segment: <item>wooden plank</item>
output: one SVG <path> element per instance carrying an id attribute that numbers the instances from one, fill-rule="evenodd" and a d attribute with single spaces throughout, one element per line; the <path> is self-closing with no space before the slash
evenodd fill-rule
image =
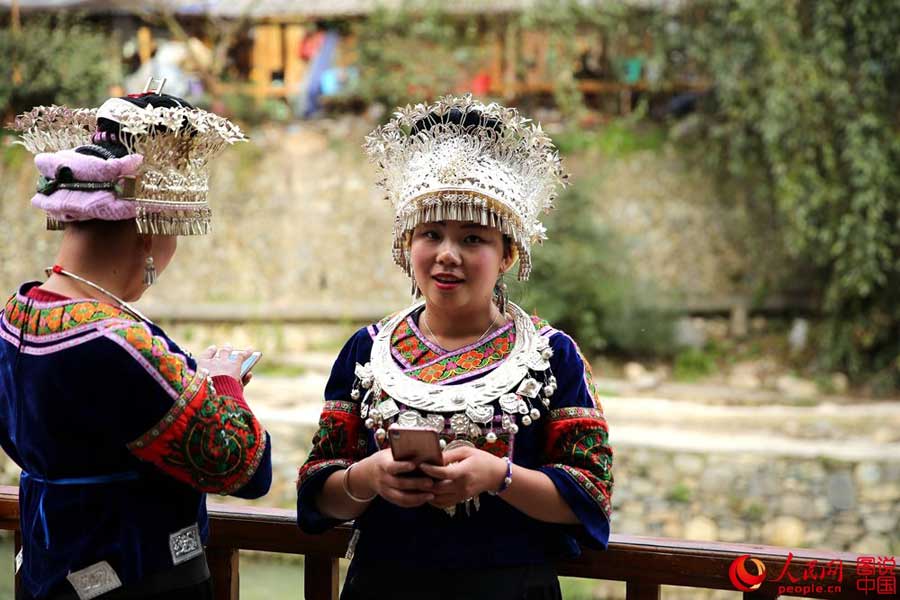
<path id="1" fill-rule="evenodd" d="M 656 584 L 652 584 L 636 580 L 631 580 L 626 582 L 626 600 L 660 600 L 661 592 L 661 586 Z"/>
<path id="2" fill-rule="evenodd" d="M 221 547 L 207 547 L 206 553 L 214 588 L 214 600 L 239 600 L 239 552 L 237 548 Z"/>
<path id="3" fill-rule="evenodd" d="M 305 557 L 304 580 L 304 592 L 306 600 L 337 600 L 339 595 L 339 568 L 337 558 L 313 554 Z"/>
<path id="4" fill-rule="evenodd" d="M 736 591 L 728 575 L 731 564 L 742 555 L 749 555 L 765 564 L 767 579 L 760 588 L 747 598 L 777 598 L 782 585 L 789 582 L 784 576 L 786 564 L 792 577 L 801 581 L 803 572 L 816 572 L 813 589 L 795 593 L 805 597 L 841 600 L 860 597 L 857 589 L 856 554 L 828 550 L 790 549 L 761 545 L 724 543 L 622 535 L 612 535 L 607 552 L 585 549 L 580 557 L 559 562 L 557 566 L 561 575 L 586 578 L 628 581 L 629 597 L 652 597 L 656 586 L 667 585 Z M 232 578 L 224 577 L 229 593 L 236 588 L 238 567 L 235 549 L 239 548 L 307 555 L 306 572 L 313 577 L 307 583 L 306 591 L 309 598 L 337 598 L 337 559 L 344 555 L 352 529 L 345 525 L 321 535 L 308 535 L 298 529 L 294 511 L 209 503 L 211 533 L 208 548 L 213 564 L 223 563 Z M 15 531 L 18 527 L 17 487 L 0 486 L 0 528 Z M 829 564 L 841 568 L 840 577 L 819 570 Z M 895 577 L 900 576 L 900 567 L 892 568 Z"/>

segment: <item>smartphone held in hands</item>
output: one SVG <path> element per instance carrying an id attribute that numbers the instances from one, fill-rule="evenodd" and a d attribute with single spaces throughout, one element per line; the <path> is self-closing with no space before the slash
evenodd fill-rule
<path id="1" fill-rule="evenodd" d="M 241 366 L 240 374 L 241 378 L 245 377 L 260 359 L 262 354 L 260 351 L 254 351 L 245 359 Z"/>
<path id="2" fill-rule="evenodd" d="M 444 463 L 438 433 L 433 429 L 422 427 L 416 427 L 402 426 L 395 423 L 389 427 L 388 432 L 393 459 L 397 461 L 410 461 L 416 464 L 425 463 L 442 466 Z"/>

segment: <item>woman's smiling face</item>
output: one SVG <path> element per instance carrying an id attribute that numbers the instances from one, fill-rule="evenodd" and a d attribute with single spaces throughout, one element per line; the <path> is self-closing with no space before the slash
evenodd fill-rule
<path id="1" fill-rule="evenodd" d="M 411 244 L 411 261 L 416 282 L 427 301 L 444 309 L 473 309 L 482 304 L 489 309 L 495 283 L 500 273 L 506 271 L 513 262 L 511 253 L 505 246 L 502 234 L 497 229 L 466 221 L 439 221 L 419 225 L 413 230 Z"/>

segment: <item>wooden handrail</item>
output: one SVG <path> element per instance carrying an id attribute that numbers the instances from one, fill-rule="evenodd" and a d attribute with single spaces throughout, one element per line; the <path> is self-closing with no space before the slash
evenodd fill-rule
<path id="1" fill-rule="evenodd" d="M 580 557 L 559 562 L 558 567 L 560 575 L 586 578 L 625 581 L 627 600 L 659 599 L 661 585 L 670 585 L 709 589 L 736 590 L 729 577 L 729 566 L 744 554 L 762 561 L 766 568 L 766 579 L 758 590 L 744 594 L 745 599 L 771 599 L 779 597 L 779 587 L 784 585 L 804 585 L 821 586 L 821 590 L 809 589 L 781 595 L 831 599 L 846 599 L 863 597 L 857 588 L 856 554 L 824 550 L 794 549 L 760 545 L 693 541 L 613 534 L 607 551 L 585 550 Z M 208 544 L 208 558 L 215 582 L 217 600 L 235 600 L 238 596 L 238 549 L 244 549 L 306 555 L 305 597 L 314 600 L 338 598 L 338 558 L 343 557 L 351 534 L 350 526 L 341 526 L 321 535 L 308 535 L 298 529 L 294 510 L 212 503 L 208 505 L 210 517 L 210 538 Z M 0 529 L 18 530 L 18 489 L 0 485 Z M 821 570 L 827 563 L 841 566 L 841 579 L 829 574 L 819 577 Z M 786 575 L 779 581 L 774 581 L 783 570 L 790 559 L 789 574 L 800 581 L 793 584 Z M 815 580 L 802 580 L 802 575 L 808 568 L 818 576 Z M 900 569 L 894 567 L 894 576 L 900 575 Z"/>

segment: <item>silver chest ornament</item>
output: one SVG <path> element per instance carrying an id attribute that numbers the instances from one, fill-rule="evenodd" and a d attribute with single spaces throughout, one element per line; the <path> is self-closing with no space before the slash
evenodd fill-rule
<path id="1" fill-rule="evenodd" d="M 510 303 L 508 310 L 515 323 L 516 338 L 510 353 L 499 366 L 476 381 L 455 385 L 440 385 L 423 382 L 408 376 L 395 362 L 391 352 L 391 336 L 396 327 L 411 314 L 423 306 L 421 302 L 394 316 L 380 331 L 373 341 L 370 363 L 355 366 L 356 384 L 351 392 L 352 400 L 361 400 L 361 414 L 367 427 L 374 430 L 379 443 L 384 440 L 386 425 L 397 417 L 397 422 L 406 425 L 430 427 L 440 432 L 448 430 L 457 437 L 475 438 L 484 434 L 487 443 L 497 442 L 494 422 L 499 421 L 500 429 L 514 435 L 521 425 L 528 426 L 541 417 L 541 411 L 535 404 L 540 400 L 545 409 L 549 408 L 550 399 L 556 388 L 556 379 L 549 370 L 552 351 L 547 338 L 538 334 L 529 315 L 517 305 Z M 495 417 L 494 403 L 499 404 L 499 419 Z"/>

